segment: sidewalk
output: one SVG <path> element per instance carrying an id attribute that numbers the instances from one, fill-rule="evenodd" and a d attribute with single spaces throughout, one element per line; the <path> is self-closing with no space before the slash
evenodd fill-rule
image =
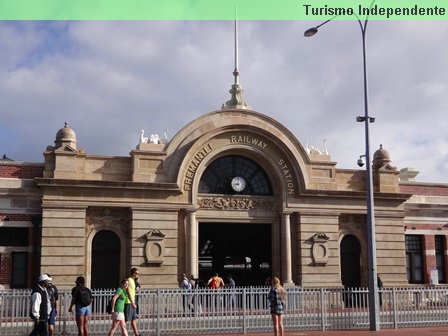
<path id="1" fill-rule="evenodd" d="M 342 330 L 334 331 L 330 330 L 326 331 L 303 331 L 285 332 L 284 336 L 448 336 L 448 321 L 447 326 L 443 327 L 416 328 L 390 329 L 385 329 L 378 331 L 354 330 Z M 225 334 L 218 334 L 206 335 L 209 336 L 273 336 L 273 332 L 269 333 Z"/>

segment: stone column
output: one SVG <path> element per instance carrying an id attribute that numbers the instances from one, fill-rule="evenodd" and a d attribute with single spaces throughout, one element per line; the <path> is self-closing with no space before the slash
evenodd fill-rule
<path id="1" fill-rule="evenodd" d="M 423 256 L 424 260 L 423 265 L 424 269 L 423 270 L 424 274 L 423 275 L 424 282 L 427 284 L 431 284 L 431 270 L 437 266 L 436 262 L 435 239 L 435 235 L 423 235 Z"/>
<path id="2" fill-rule="evenodd" d="M 293 284 L 292 277 L 292 255 L 291 232 L 290 217 L 291 213 L 285 213 L 285 212 L 281 214 L 281 251 L 282 279 L 285 284 Z"/>
<path id="3" fill-rule="evenodd" d="M 199 255 L 198 246 L 198 224 L 196 218 L 196 209 L 187 210 L 186 236 L 186 255 L 185 253 L 186 261 L 186 271 L 187 277 L 193 274 L 196 278 L 199 276 L 198 271 L 198 253 Z"/>

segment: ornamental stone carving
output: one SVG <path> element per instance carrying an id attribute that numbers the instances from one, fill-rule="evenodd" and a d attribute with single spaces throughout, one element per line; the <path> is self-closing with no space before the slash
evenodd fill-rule
<path id="1" fill-rule="evenodd" d="M 327 264 L 328 262 L 329 253 L 327 245 L 329 238 L 325 233 L 321 232 L 316 234 L 311 237 L 312 244 L 313 243 L 311 252 L 314 263 L 314 265 L 319 266 L 323 266 Z"/>
<path id="2" fill-rule="evenodd" d="M 258 209 L 271 210 L 275 207 L 275 202 L 271 200 L 246 198 L 224 197 L 205 197 L 201 198 L 198 198 L 198 204 L 199 208 L 217 209 L 228 210 L 243 210 Z"/>
<path id="3" fill-rule="evenodd" d="M 354 234 L 367 240 L 367 218 L 365 214 L 341 214 L 339 220 L 339 230 L 345 234 Z"/>
<path id="4" fill-rule="evenodd" d="M 131 221 L 131 217 L 130 212 L 128 208 L 117 208 L 95 207 L 90 207 L 87 209 L 86 220 L 86 233 L 88 234 L 94 230 L 107 229 L 113 229 L 121 231 L 126 236 Z"/>
<path id="5" fill-rule="evenodd" d="M 151 230 L 145 235 L 146 237 L 145 251 L 144 252 L 147 264 L 149 265 L 158 266 L 162 265 L 164 261 L 165 249 L 165 242 L 164 244 L 165 235 L 159 230 Z"/>

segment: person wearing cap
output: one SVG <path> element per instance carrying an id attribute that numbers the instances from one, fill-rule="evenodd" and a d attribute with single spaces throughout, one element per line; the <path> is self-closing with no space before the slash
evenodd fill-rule
<path id="1" fill-rule="evenodd" d="M 47 290 L 51 305 L 51 310 L 48 322 L 48 335 L 50 336 L 54 336 L 55 334 L 55 327 L 57 314 L 58 296 L 58 290 L 56 286 L 50 281 L 47 286 L 46 289 Z M 47 273 L 48 277 L 51 278 L 51 275 Z"/>
<path id="2" fill-rule="evenodd" d="M 48 319 L 50 315 L 51 311 L 51 305 L 50 301 L 49 296 L 46 289 L 48 287 L 48 283 L 52 280 L 47 274 L 43 274 L 39 276 L 37 286 L 33 290 L 31 298 L 32 302 L 31 307 L 31 317 L 34 322 L 34 327 L 32 331 L 29 336 L 47 336 L 47 327 Z"/>

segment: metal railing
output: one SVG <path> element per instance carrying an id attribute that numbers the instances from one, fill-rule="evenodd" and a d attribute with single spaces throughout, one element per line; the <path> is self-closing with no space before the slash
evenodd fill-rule
<path id="1" fill-rule="evenodd" d="M 209 289 L 201 289 L 189 291 L 174 289 L 141 290 L 138 296 L 139 329 L 144 333 L 154 335 L 176 334 L 180 335 L 195 334 L 265 332 L 272 330 L 271 320 L 267 298 L 269 287 L 238 287 L 237 288 L 217 290 Z M 363 288 L 345 289 L 305 289 L 294 287 L 287 289 L 287 308 L 284 317 L 284 326 L 287 331 L 314 330 L 369 329 L 368 290 Z M 380 290 L 380 324 L 382 329 L 393 328 L 448 325 L 448 287 L 420 288 L 389 288 Z M 0 294 L 0 336 L 28 335 L 31 331 L 33 324 L 30 318 L 31 294 L 30 290 L 2 290 Z M 111 317 L 106 312 L 106 306 L 115 290 L 93 290 L 92 312 L 89 322 L 89 334 L 94 335 L 106 335 L 111 325 Z M 71 297 L 71 291 L 60 291 L 56 335 L 78 335 L 74 315 L 67 312 Z"/>

